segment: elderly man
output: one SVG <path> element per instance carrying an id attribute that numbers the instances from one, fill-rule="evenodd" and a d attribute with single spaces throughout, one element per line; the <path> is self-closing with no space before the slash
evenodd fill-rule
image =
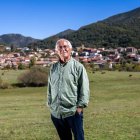
<path id="1" fill-rule="evenodd" d="M 71 57 L 72 46 L 70 42 L 65 39 L 61 39 L 56 42 L 55 50 L 59 58 L 59 60 L 57 63 L 53 64 L 50 70 L 50 74 L 48 80 L 48 104 L 50 108 L 52 121 L 56 129 L 61 140 L 72 140 L 72 132 L 75 140 L 84 140 L 83 119 L 83 108 L 87 107 L 89 100 L 89 82 L 87 74 L 85 69 L 83 65 Z"/>

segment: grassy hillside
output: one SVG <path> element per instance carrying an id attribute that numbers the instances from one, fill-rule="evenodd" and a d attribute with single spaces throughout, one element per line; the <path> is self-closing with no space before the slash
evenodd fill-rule
<path id="1" fill-rule="evenodd" d="M 140 118 L 139 120 L 140 113 L 139 109 L 140 103 L 140 94 L 139 96 L 140 88 L 139 84 L 140 82 L 140 73 L 116 72 L 106 72 L 102 75 L 100 71 L 95 73 L 89 73 L 90 83 L 90 88 L 91 92 L 90 101 L 88 108 L 84 112 L 84 120 L 85 136 L 86 140 L 138 140 L 140 136 Z M 57 134 L 52 124 L 50 117 L 49 109 L 45 106 L 46 98 L 46 86 L 41 88 L 16 88 L 12 89 L 0 90 L 0 139 L 13 140 L 58 140 Z M 130 73 L 133 76 L 129 77 Z M 12 77 L 15 79 L 16 75 Z"/>

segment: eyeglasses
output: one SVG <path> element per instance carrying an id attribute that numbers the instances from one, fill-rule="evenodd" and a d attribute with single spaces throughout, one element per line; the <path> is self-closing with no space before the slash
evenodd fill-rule
<path id="1" fill-rule="evenodd" d="M 69 47 L 65 45 L 63 46 L 58 46 L 58 50 L 62 50 L 63 49 L 67 50 Z"/>

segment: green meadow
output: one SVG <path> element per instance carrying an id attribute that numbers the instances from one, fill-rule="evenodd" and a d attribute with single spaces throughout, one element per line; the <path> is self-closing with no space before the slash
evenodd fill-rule
<path id="1" fill-rule="evenodd" d="M 88 140 L 140 140 L 140 73 L 136 72 L 128 72 L 106 71 L 104 72 L 97 72 L 93 73 L 89 72 L 90 88 L 90 99 L 89 106 L 84 111 L 84 121 L 85 139 Z M 44 87 L 32 88 L 34 87 L 26 88 L 11 88 L 9 89 L 0 89 L 0 140 L 59 140 L 55 129 L 51 121 L 49 109 L 46 105 L 46 100 L 47 96 L 46 92 L 48 87 Z M 5 81 L 11 83 L 17 83 L 17 76 L 21 74 L 24 71 L 16 71 L 7 71 L 2 75 L 3 71 L 0 71 L 0 77 Z"/>

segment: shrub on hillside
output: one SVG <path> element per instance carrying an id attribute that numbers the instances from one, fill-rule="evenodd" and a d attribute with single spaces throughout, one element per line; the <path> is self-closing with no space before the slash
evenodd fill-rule
<path id="1" fill-rule="evenodd" d="M 35 86 L 35 87 L 39 86 L 43 86 L 47 85 L 48 74 L 48 70 L 47 68 L 39 67 L 32 67 L 29 71 L 22 74 L 18 77 L 18 80 L 21 86 Z"/>

